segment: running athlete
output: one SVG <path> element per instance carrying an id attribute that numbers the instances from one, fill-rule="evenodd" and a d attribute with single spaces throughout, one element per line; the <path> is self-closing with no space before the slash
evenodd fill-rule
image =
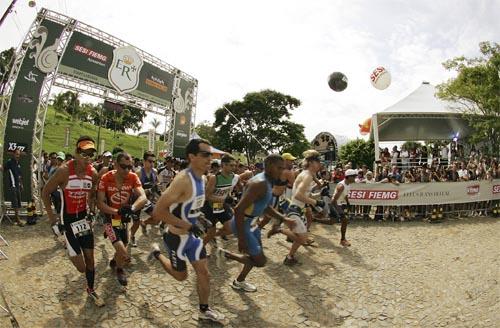
<path id="1" fill-rule="evenodd" d="M 218 221 L 223 225 L 232 218 L 233 214 L 232 208 L 234 200 L 231 195 L 234 187 L 239 184 L 239 176 L 233 173 L 236 167 L 236 159 L 230 155 L 226 154 L 221 159 L 221 163 L 222 169 L 214 175 L 209 176 L 206 188 L 206 197 L 208 202 L 207 206 L 204 206 L 204 213 L 206 217 L 212 224 L 204 238 L 204 245 L 214 238 L 216 233 L 216 225 Z"/>
<path id="2" fill-rule="evenodd" d="M 210 143 L 202 139 L 193 139 L 186 145 L 186 156 L 189 162 L 188 168 L 182 171 L 177 175 L 168 188 L 161 196 L 157 203 L 153 212 L 153 219 L 162 220 L 167 223 L 168 229 L 163 235 L 163 240 L 167 249 L 169 258 L 162 254 L 157 243 L 152 245 L 152 250 L 148 257 L 149 261 L 155 259 L 159 261 L 166 272 L 180 282 L 188 277 L 186 261 L 190 262 L 197 275 L 197 290 L 199 298 L 199 318 L 211 320 L 217 322 L 224 319 L 224 315 L 209 307 L 208 303 L 210 291 L 210 282 L 207 257 L 206 251 L 201 238 L 203 231 L 199 224 L 201 209 L 205 200 L 205 188 L 203 175 L 210 167 L 212 153 Z"/>
<path id="3" fill-rule="evenodd" d="M 156 170 L 154 167 L 155 157 L 154 153 L 150 151 L 146 151 L 143 156 L 143 167 L 139 169 L 136 173 L 138 175 L 147 198 L 147 204 L 144 208 L 146 213 L 151 214 L 153 209 L 153 204 L 158 193 L 158 175 Z M 143 233 L 146 234 L 146 225 L 143 224 L 140 219 L 140 210 L 135 213 L 134 220 L 131 229 L 131 247 L 137 247 L 135 235 L 140 225 L 141 227 L 142 225 Z"/>
<path id="4" fill-rule="evenodd" d="M 96 183 L 98 178 L 97 173 L 90 163 L 96 152 L 94 140 L 87 136 L 82 136 L 77 141 L 74 159 L 62 164 L 51 177 L 43 189 L 42 197 L 53 232 L 58 236 L 64 234 L 67 250 L 71 261 L 78 271 L 85 274 L 87 282 L 87 292 L 97 306 L 103 306 L 104 302 L 94 290 L 95 271 L 94 254 L 94 237 L 91 223 L 88 216 L 88 208 L 93 209 Z M 61 197 L 62 203 L 61 212 L 56 215 L 52 209 L 50 195 L 60 187 L 62 193 Z"/>
<path id="5" fill-rule="evenodd" d="M 116 251 L 113 258 L 110 262 L 111 269 L 116 273 L 118 282 L 124 287 L 128 284 L 124 269 L 124 265 L 130 262 L 126 247 L 128 243 L 128 224 L 135 215 L 134 212 L 141 209 L 147 202 L 146 196 L 139 179 L 135 173 L 131 172 L 133 167 L 131 158 L 129 154 L 122 152 L 117 154 L 116 161 L 116 169 L 108 172 L 102 176 L 99 182 L 97 201 L 98 207 L 102 213 L 106 215 L 104 227 L 107 237 L 111 242 Z M 132 205 L 130 205 L 130 198 L 133 192 L 137 197 Z"/>
<path id="6" fill-rule="evenodd" d="M 299 263 L 294 256 L 296 252 L 301 245 L 306 245 L 308 241 L 307 236 L 307 221 L 305 217 L 305 208 L 307 204 L 312 206 L 323 207 L 324 203 L 323 200 L 317 200 L 311 197 L 311 193 L 312 189 L 315 184 L 314 178 L 321 167 L 320 154 L 314 150 L 309 150 L 304 152 L 303 171 L 299 174 L 295 180 L 292 191 L 292 196 L 290 205 L 288 209 L 288 216 L 296 222 L 292 235 L 286 230 L 281 231 L 294 241 L 289 252 L 284 261 L 284 265 L 294 265 Z"/>
<path id="7" fill-rule="evenodd" d="M 341 237 L 340 244 L 347 247 L 352 245 L 346 238 L 346 233 L 348 221 L 348 210 L 350 205 L 349 203 L 348 196 L 351 188 L 351 184 L 355 182 L 355 179 L 358 174 L 356 170 L 352 169 L 346 170 L 344 181 L 343 180 L 337 184 L 332 200 L 333 205 L 337 212 L 341 220 Z"/>
<path id="8" fill-rule="evenodd" d="M 165 159 L 164 166 L 158 170 L 158 177 L 160 185 L 160 188 L 161 192 L 162 192 L 167 189 L 176 174 L 175 170 L 173 168 L 173 161 L 171 157 L 168 157 Z"/>
<path id="9" fill-rule="evenodd" d="M 224 229 L 230 231 L 238 237 L 238 250 L 245 255 L 237 255 L 222 249 L 218 249 L 225 257 L 242 263 L 244 266 L 238 277 L 231 282 L 231 287 L 237 290 L 242 290 L 248 292 L 255 292 L 257 289 L 254 285 L 245 281 L 246 277 L 253 267 L 263 267 L 267 261 L 263 251 L 261 240 L 261 232 L 256 222 L 261 215 L 265 214 L 277 219 L 282 220 L 292 228 L 295 223 L 282 215 L 272 207 L 272 182 L 278 179 L 281 175 L 284 168 L 284 162 L 281 155 L 273 154 L 266 157 L 264 161 L 264 172 L 260 173 L 249 180 L 241 199 L 234 209 L 234 216 L 231 221 L 226 222 Z"/>

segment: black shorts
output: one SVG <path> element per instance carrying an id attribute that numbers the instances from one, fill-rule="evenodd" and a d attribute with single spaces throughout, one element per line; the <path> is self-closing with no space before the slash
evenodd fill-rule
<path id="1" fill-rule="evenodd" d="M 214 213 L 212 206 L 203 206 L 202 211 L 205 215 L 206 219 L 207 219 L 211 222 L 213 227 L 216 227 L 217 222 L 219 222 L 222 224 L 232 219 L 233 215 L 232 211 L 228 208 L 225 208 L 224 212 Z"/>
<path id="2" fill-rule="evenodd" d="M 128 245 L 128 229 L 127 224 L 121 224 L 121 226 L 117 226 L 113 227 L 110 223 L 105 223 L 104 226 L 105 232 L 107 237 L 111 242 L 113 244 L 119 241 L 122 241 L 124 245 Z"/>
<path id="3" fill-rule="evenodd" d="M 164 243 L 169 255 L 169 256 L 173 269 L 180 272 L 186 271 L 187 268 L 186 261 L 193 262 L 198 261 L 207 257 L 206 250 L 203 244 L 203 240 L 190 233 L 185 235 L 177 235 L 167 231 L 163 236 Z"/>
<path id="4" fill-rule="evenodd" d="M 11 202 L 11 208 L 12 208 L 16 209 L 21 208 L 21 194 L 20 189 L 21 188 L 17 187 L 16 188 L 10 187 L 7 194 L 8 195 L 7 199 Z"/>
<path id="5" fill-rule="evenodd" d="M 66 246 L 69 256 L 73 257 L 81 254 L 83 249 L 94 249 L 94 237 L 91 224 L 86 218 L 87 216 L 86 212 L 82 212 L 75 215 L 64 214 L 63 219 L 64 230 L 64 234 L 66 242 Z"/>

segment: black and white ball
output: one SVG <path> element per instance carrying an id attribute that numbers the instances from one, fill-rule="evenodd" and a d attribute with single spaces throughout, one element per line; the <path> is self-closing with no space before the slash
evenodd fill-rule
<path id="1" fill-rule="evenodd" d="M 346 89 L 348 84 L 348 79 L 346 75 L 340 72 L 333 72 L 333 73 L 329 75 L 328 82 L 329 87 L 333 90 L 337 92 L 340 92 Z"/>

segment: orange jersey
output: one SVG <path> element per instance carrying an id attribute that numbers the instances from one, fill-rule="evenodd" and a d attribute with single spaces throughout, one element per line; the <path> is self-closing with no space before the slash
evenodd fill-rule
<path id="1" fill-rule="evenodd" d="M 98 191 L 105 193 L 108 206 L 113 207 L 111 208 L 119 209 L 122 205 L 129 204 L 134 189 L 142 186 L 139 178 L 134 172 L 129 172 L 123 181 L 122 185 L 120 189 L 117 188 L 116 183 L 116 169 L 108 172 L 102 176 L 99 182 Z M 116 226 L 117 221 L 121 221 L 121 216 L 117 214 L 112 216 L 113 222 Z"/>

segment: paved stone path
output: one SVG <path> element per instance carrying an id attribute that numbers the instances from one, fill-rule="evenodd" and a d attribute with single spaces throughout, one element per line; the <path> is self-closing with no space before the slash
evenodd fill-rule
<path id="1" fill-rule="evenodd" d="M 292 269 L 281 264 L 289 244 L 280 235 L 264 241 L 264 248 L 269 259 L 267 267 L 254 270 L 247 279 L 257 285 L 259 292 L 248 294 L 236 292 L 228 285 L 240 269 L 238 263 L 226 262 L 220 270 L 215 266 L 215 259 L 209 259 L 212 277 L 211 304 L 226 315 L 225 326 L 230 327 L 444 327 L 500 327 L 500 221 L 489 218 L 471 218 L 434 225 L 421 222 L 389 223 L 355 222 L 348 228 L 348 236 L 354 246 L 345 249 L 339 246 L 339 226 L 314 225 L 312 231 L 318 247 L 300 248 L 298 260 L 304 263 Z M 160 241 L 156 227 L 147 237 L 138 232 L 138 248 L 132 249 L 133 264 L 129 269 L 129 288 L 122 291 L 107 266 L 107 260 L 114 253 L 110 243 L 102 238 L 101 228 L 97 228 L 96 252 L 97 274 L 97 289 L 106 302 L 105 308 L 96 308 L 87 298 L 83 287 L 86 280 L 71 265 L 62 246 L 53 239 L 48 223 L 43 221 L 35 226 L 20 228 L 4 224 L 0 232 L 10 241 L 11 247 L 1 247 L 11 258 L 7 261 L 0 261 L 0 279 L 11 307 L 22 327 L 217 327 L 221 325 L 198 321 L 194 273 L 190 267 L 190 278 L 182 284 L 164 274 L 158 263 L 150 266 L 146 261 L 148 246 L 152 241 Z M 227 248 L 235 250 L 237 244 L 233 240 L 226 243 Z M 0 318 L 0 327 L 11 326 L 5 318 Z"/>

